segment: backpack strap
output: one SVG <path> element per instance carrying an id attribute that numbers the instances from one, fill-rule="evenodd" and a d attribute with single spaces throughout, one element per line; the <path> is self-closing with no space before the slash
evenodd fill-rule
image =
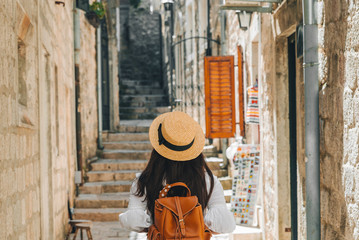
<path id="1" fill-rule="evenodd" d="M 181 205 L 179 199 L 180 198 L 176 196 L 175 199 L 176 208 L 178 212 L 179 224 L 180 230 L 183 237 L 185 237 L 186 232 L 185 231 L 185 224 L 182 211 Z"/>
<path id="2" fill-rule="evenodd" d="M 160 191 L 159 196 L 159 198 L 163 198 L 167 197 L 167 195 L 170 189 L 174 187 L 182 187 L 186 188 L 187 192 L 187 197 L 191 196 L 191 192 L 190 190 L 185 183 L 181 182 L 177 182 L 172 184 L 168 184 Z"/>

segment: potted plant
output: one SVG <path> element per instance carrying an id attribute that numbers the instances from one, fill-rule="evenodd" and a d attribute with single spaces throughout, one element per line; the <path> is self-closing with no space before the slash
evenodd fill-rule
<path id="1" fill-rule="evenodd" d="M 93 2 L 90 6 L 90 11 L 85 14 L 85 15 L 89 22 L 93 27 L 97 28 L 100 26 L 101 22 L 104 18 L 105 14 L 105 9 L 102 3 L 100 2 Z"/>

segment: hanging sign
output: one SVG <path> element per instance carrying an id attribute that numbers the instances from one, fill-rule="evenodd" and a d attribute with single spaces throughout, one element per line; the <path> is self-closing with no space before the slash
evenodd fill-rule
<path id="1" fill-rule="evenodd" d="M 231 209 L 236 219 L 238 224 L 248 226 L 252 226 L 254 221 L 255 213 L 255 209 L 257 198 L 257 192 L 259 188 L 258 183 L 259 183 L 260 165 L 260 149 L 259 145 L 250 145 L 242 144 L 238 146 L 237 151 L 233 159 L 234 169 L 235 167 L 233 183 L 232 186 Z"/>

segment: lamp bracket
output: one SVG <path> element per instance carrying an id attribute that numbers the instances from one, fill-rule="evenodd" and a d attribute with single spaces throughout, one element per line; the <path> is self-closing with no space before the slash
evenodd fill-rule
<path id="1" fill-rule="evenodd" d="M 186 38 L 176 42 L 172 44 L 173 48 L 176 44 L 177 45 L 188 40 L 195 39 L 207 39 L 216 43 L 220 45 L 222 43 L 219 41 L 211 38 L 200 36 L 195 36 L 187 38 Z"/>

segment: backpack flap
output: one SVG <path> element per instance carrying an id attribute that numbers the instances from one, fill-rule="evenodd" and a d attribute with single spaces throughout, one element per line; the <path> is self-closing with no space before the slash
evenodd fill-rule
<path id="1" fill-rule="evenodd" d="M 197 196 L 192 196 L 188 197 L 177 197 L 179 201 L 179 203 L 181 207 L 183 216 L 187 215 L 190 211 L 192 211 L 195 207 L 201 205 L 198 203 L 198 199 Z M 169 209 L 172 212 L 177 216 L 179 216 L 178 210 L 177 210 L 175 201 L 174 200 L 175 197 L 167 197 L 169 198 L 165 198 L 157 199 L 156 201 L 157 203 L 165 208 Z"/>

